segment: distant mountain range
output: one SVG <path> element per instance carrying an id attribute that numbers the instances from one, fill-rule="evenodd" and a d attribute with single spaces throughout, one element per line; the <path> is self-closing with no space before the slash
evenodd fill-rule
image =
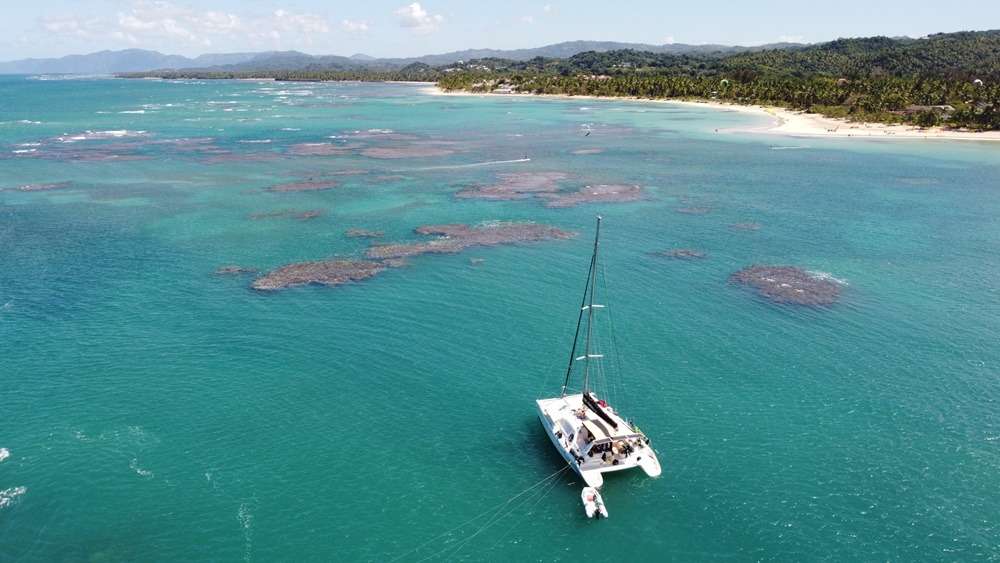
<path id="1" fill-rule="evenodd" d="M 730 53 L 799 47 L 803 44 L 783 43 L 752 47 L 674 44 L 657 45 L 594 41 L 572 41 L 537 48 L 512 50 L 477 49 L 409 58 L 376 58 L 361 54 L 345 57 L 333 55 L 316 56 L 295 51 L 246 53 L 208 54 L 193 58 L 138 49 L 115 51 L 103 51 L 85 55 L 71 55 L 59 58 L 35 59 L 24 59 L 0 63 L 0 74 L 105 74 L 125 72 L 144 72 L 164 70 L 181 70 L 206 69 L 238 71 L 297 70 L 397 70 L 414 63 L 421 63 L 433 66 L 448 65 L 462 60 L 492 58 L 527 60 L 537 57 L 565 58 L 587 51 L 603 52 L 626 49 L 659 53 L 702 53 L 713 52 Z"/>

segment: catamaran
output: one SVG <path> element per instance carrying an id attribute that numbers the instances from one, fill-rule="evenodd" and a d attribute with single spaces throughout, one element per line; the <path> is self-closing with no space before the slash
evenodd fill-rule
<path id="1" fill-rule="evenodd" d="M 604 484 L 604 473 L 640 467 L 651 477 L 660 476 L 661 468 L 649 439 L 627 418 L 591 389 L 591 374 L 598 371 L 599 363 L 605 357 L 594 349 L 595 332 L 594 323 L 595 310 L 602 309 L 603 305 L 595 304 L 601 219 L 598 214 L 593 253 L 566 376 L 561 393 L 558 397 L 537 399 L 538 416 L 550 439 L 569 465 L 584 481 L 588 487 L 599 488 Z M 573 394 L 567 393 L 574 366 L 582 363 L 582 392 Z M 577 346 L 581 338 L 583 328 L 583 353 L 577 357 Z"/>

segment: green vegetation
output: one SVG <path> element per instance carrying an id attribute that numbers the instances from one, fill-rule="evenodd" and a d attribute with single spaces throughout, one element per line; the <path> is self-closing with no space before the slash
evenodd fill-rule
<path id="1" fill-rule="evenodd" d="M 299 70 L 271 70 L 265 69 L 249 71 L 242 71 L 218 69 L 200 69 L 127 73 L 117 74 L 123 78 L 148 78 L 152 77 L 183 80 L 190 79 L 265 79 L 269 80 L 315 82 L 324 81 L 391 82 L 435 82 L 443 76 L 442 72 L 420 63 L 415 63 L 397 70 L 357 69 L 347 70 L 332 70 L 319 68 Z"/>
<path id="2" fill-rule="evenodd" d="M 524 61 L 492 58 L 471 60 L 444 67 L 414 64 L 398 70 L 323 70 L 239 72 L 180 72 L 159 74 L 171 78 L 270 78 L 284 80 L 434 81 L 448 91 L 488 92 L 503 86 L 525 93 L 668 99 L 713 99 L 743 104 L 766 104 L 851 120 L 1000 131 L 1000 30 L 941 34 L 919 39 L 878 37 L 840 40 L 811 46 L 738 52 L 690 53 L 658 53 L 630 50 L 580 53 L 568 58 L 538 57 Z"/>
<path id="3" fill-rule="evenodd" d="M 986 130 L 1000 130 L 1000 31 L 941 34 L 922 39 L 892 39 L 888 38 L 846 39 L 805 47 L 733 53 L 683 54 L 659 54 L 635 51 L 585 52 L 566 59 L 537 58 L 527 61 L 470 60 L 437 82 L 445 91 L 490 91 L 502 85 L 526 93 L 631 97 L 647 99 L 713 99 L 743 104 L 766 104 L 851 120 Z"/>

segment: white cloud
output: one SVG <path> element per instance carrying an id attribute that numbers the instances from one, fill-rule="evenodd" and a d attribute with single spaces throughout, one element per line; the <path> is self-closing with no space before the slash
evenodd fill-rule
<path id="1" fill-rule="evenodd" d="M 533 16 L 529 15 L 521 17 L 521 22 L 525 24 L 531 24 L 535 21 L 534 20 Z"/>
<path id="2" fill-rule="evenodd" d="M 95 41 L 107 40 L 134 45 L 142 44 L 152 47 L 199 47 L 211 45 L 215 41 L 238 41 L 248 39 L 258 44 L 280 46 L 281 42 L 302 45 L 311 43 L 313 35 L 329 33 L 331 25 L 323 16 L 307 12 L 297 13 L 280 10 L 268 14 L 256 15 L 252 14 L 240 15 L 213 10 L 202 11 L 190 6 L 179 6 L 163 0 L 129 0 L 122 3 L 124 10 L 111 17 L 102 16 L 82 17 L 67 13 L 43 17 L 41 23 L 44 28 L 55 35 L 70 36 Z"/>
<path id="3" fill-rule="evenodd" d="M 674 37 L 675 36 L 668 36 L 665 41 L 665 44 L 674 44 L 676 41 Z"/>
<path id="4" fill-rule="evenodd" d="M 413 3 L 405 7 L 396 10 L 395 12 L 399 17 L 399 22 L 402 27 L 410 28 L 412 33 L 417 34 L 427 34 L 438 30 L 446 21 L 444 17 L 440 15 L 430 16 L 427 11 L 423 9 L 419 3 Z"/>
<path id="5" fill-rule="evenodd" d="M 284 31 L 307 34 L 318 33 L 326 33 L 330 30 L 329 25 L 325 18 L 321 15 L 308 13 L 300 13 L 296 14 L 287 12 L 283 10 L 278 10 L 269 18 L 262 20 L 259 24 L 266 26 L 274 27 Z"/>
<path id="6" fill-rule="evenodd" d="M 353 22 L 344 19 L 341 25 L 341 29 L 346 32 L 352 34 L 358 34 L 366 32 L 370 30 L 371 26 L 368 22 L 364 20 Z"/>
<path id="7" fill-rule="evenodd" d="M 60 35 L 74 35 L 79 36 L 85 33 L 80 27 L 79 23 L 73 14 L 66 13 L 52 16 L 47 16 L 42 19 L 42 26 L 50 32 Z"/>
<path id="8" fill-rule="evenodd" d="M 542 12 L 546 14 L 552 14 L 556 12 L 555 8 L 554 8 L 550 5 L 546 5 L 542 8 Z"/>

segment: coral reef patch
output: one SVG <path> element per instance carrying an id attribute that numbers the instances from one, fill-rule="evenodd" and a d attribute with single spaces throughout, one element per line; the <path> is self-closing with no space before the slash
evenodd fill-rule
<path id="1" fill-rule="evenodd" d="M 792 266 L 772 266 L 752 265 L 730 275 L 729 280 L 752 286 L 761 296 L 773 303 L 822 306 L 834 303 L 839 296 L 840 288 L 836 283 L 810 274 L 801 268 Z"/>
<path id="2" fill-rule="evenodd" d="M 358 281 L 370 278 L 383 271 L 387 267 L 379 262 L 367 261 L 339 260 L 299 262 L 288 264 L 270 272 L 264 276 L 254 280 L 251 285 L 253 289 L 264 291 L 273 291 L 292 286 L 312 284 L 331 285 L 339 285 L 354 281 Z"/>

